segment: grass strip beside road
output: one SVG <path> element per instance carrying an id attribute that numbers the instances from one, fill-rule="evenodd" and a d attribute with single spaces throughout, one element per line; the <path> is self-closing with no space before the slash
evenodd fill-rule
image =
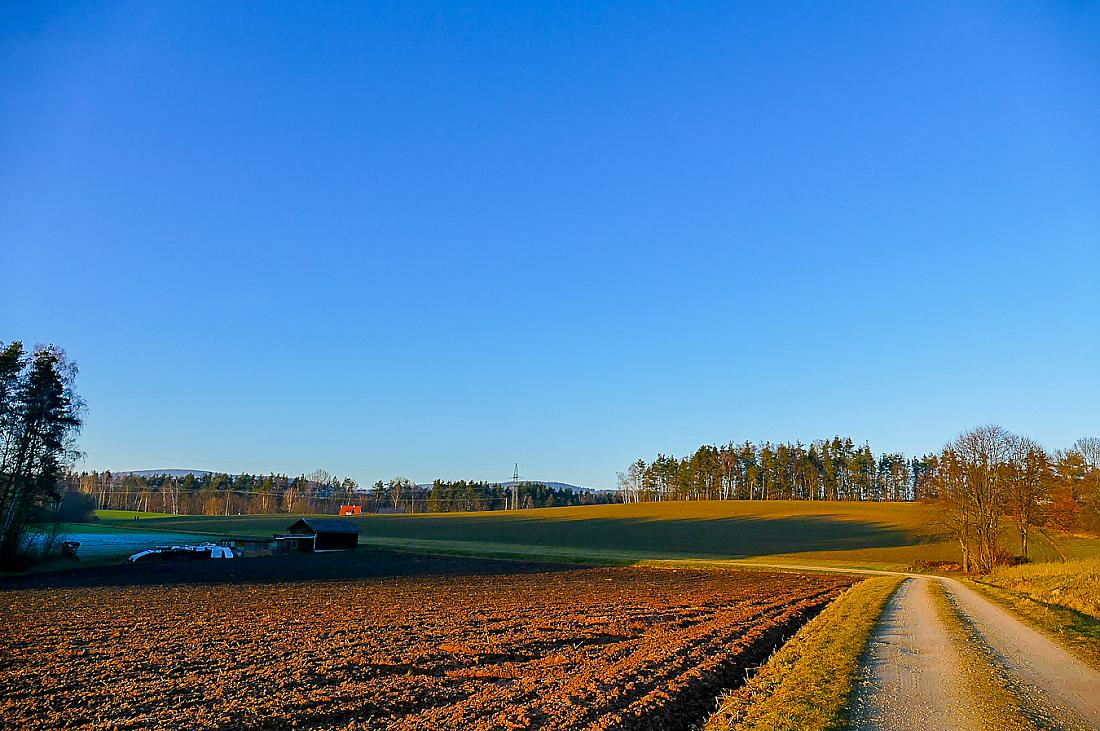
<path id="1" fill-rule="evenodd" d="M 1100 558 L 1083 558 L 1063 562 L 1033 563 L 1010 567 L 1002 567 L 982 579 L 982 583 L 994 585 L 1006 590 L 1024 594 L 1033 600 L 1047 605 L 1059 605 L 1094 618 L 1100 622 Z"/>
<path id="2" fill-rule="evenodd" d="M 731 729 L 758 731 L 820 731 L 846 728 L 849 701 L 862 655 L 885 604 L 903 580 L 900 575 L 867 579 L 846 592 L 806 625 L 762 666 L 746 684 L 721 698 L 718 711 L 709 719 L 705 727 L 706 731 L 727 731 Z"/>

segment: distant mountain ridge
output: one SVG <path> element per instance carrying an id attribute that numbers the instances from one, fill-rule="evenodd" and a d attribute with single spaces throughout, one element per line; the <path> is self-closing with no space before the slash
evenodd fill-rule
<path id="1" fill-rule="evenodd" d="M 528 479 L 515 482 L 511 480 L 498 482 L 494 481 L 481 481 L 491 485 L 499 485 L 508 489 L 518 482 L 520 486 L 527 484 L 541 484 L 554 489 L 567 489 L 577 492 L 614 492 L 605 488 L 599 488 L 583 487 L 563 482 Z M 419 483 L 418 487 L 430 489 L 434 483 Z M 475 481 L 467 480 L 467 482 L 477 482 Z"/>
<path id="2" fill-rule="evenodd" d="M 128 476 L 143 477 L 147 478 L 156 476 L 183 477 L 190 475 L 197 477 L 203 477 L 213 473 L 207 470 L 179 469 L 149 469 L 147 470 L 136 470 L 112 472 L 112 475 L 122 477 Z"/>

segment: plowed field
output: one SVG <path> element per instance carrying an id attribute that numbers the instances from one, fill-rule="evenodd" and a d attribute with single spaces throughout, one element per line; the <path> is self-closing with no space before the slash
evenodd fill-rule
<path id="1" fill-rule="evenodd" d="M 242 728 L 482 729 L 543 727 L 564 729 L 683 728 L 704 718 L 720 689 L 743 679 L 745 669 L 855 580 L 850 578 L 750 572 L 602 568 L 521 574 L 383 577 L 289 583 L 180 584 L 7 589 L 0 594 L 0 727 L 26 729 L 67 727 L 189 729 Z"/>

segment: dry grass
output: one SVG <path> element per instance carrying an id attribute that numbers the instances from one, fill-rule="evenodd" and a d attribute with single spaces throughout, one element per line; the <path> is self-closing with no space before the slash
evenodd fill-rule
<path id="1" fill-rule="evenodd" d="M 1051 636 L 1087 663 L 1100 669 L 1100 559 L 1091 558 L 1057 563 L 1031 564 L 999 569 L 995 572 L 971 583 L 974 588 L 990 599 L 1013 611 L 1035 627 Z"/>
<path id="2" fill-rule="evenodd" d="M 1005 589 L 1023 594 L 1034 601 L 1066 607 L 1100 620 L 1100 558 L 1072 560 L 1062 563 L 1041 563 L 1002 568 L 983 578 L 984 582 Z"/>
<path id="3" fill-rule="evenodd" d="M 725 731 L 731 729 L 763 731 L 816 731 L 845 728 L 848 705 L 861 656 L 885 604 L 902 581 L 902 577 L 883 577 L 866 580 L 844 594 L 794 636 L 744 686 L 722 698 L 718 710 L 705 725 L 706 731 Z"/>

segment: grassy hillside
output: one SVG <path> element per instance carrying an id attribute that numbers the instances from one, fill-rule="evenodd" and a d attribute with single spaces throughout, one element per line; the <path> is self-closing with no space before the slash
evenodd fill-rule
<path id="1" fill-rule="evenodd" d="M 780 501 L 756 502 L 702 501 L 590 506 L 505 512 L 370 516 L 349 519 L 361 526 L 363 544 L 427 551 L 531 557 L 629 561 L 666 559 L 744 560 L 903 569 L 919 561 L 957 560 L 957 550 L 939 525 L 933 508 L 919 504 Z M 285 530 L 298 516 L 183 517 L 142 519 L 142 527 L 227 534 L 265 535 Z M 1047 542 L 1038 540 L 1037 554 L 1055 556 Z"/>

